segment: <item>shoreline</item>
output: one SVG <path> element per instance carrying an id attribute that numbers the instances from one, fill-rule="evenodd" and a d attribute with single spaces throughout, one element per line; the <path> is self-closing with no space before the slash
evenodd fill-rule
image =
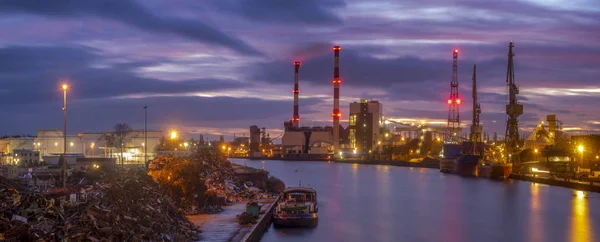
<path id="1" fill-rule="evenodd" d="M 520 181 L 525 181 L 543 184 L 568 188 L 583 191 L 600 193 L 600 185 L 594 185 L 573 181 L 565 181 L 549 179 L 537 177 L 531 177 L 514 173 L 510 173 L 509 179 L 519 180 Z M 435 169 L 439 169 L 439 163 L 435 162 L 418 162 L 400 161 L 378 160 L 333 160 L 329 161 L 325 160 L 306 160 L 309 161 L 332 162 L 338 163 L 355 164 L 378 165 L 384 165 L 404 167 L 411 167 Z M 300 160 L 289 160 L 277 158 L 256 159 L 252 159 L 245 157 L 247 158 L 237 158 L 237 159 L 260 160 L 271 160 L 294 161 L 302 161 Z"/>

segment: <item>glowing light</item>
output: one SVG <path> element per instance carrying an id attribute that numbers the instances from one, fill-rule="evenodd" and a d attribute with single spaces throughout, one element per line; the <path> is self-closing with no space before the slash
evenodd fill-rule
<path id="1" fill-rule="evenodd" d="M 385 137 L 389 137 L 389 133 L 387 133 L 386 132 Z"/>
<path id="2" fill-rule="evenodd" d="M 586 195 L 584 191 L 576 191 L 575 193 L 577 197 L 577 198 L 582 199 L 580 198 L 585 198 L 585 194 Z"/>
<path id="3" fill-rule="evenodd" d="M 73 146 L 74 145 L 73 142 L 70 142 L 70 146 Z"/>
<path id="4" fill-rule="evenodd" d="M 178 134 L 177 131 L 173 130 L 172 132 L 171 130 L 170 137 L 172 139 L 176 139 L 178 138 Z"/>
<path id="5" fill-rule="evenodd" d="M 539 168 L 532 167 L 531 170 L 532 172 L 543 173 L 550 173 L 549 171 L 541 170 L 537 169 Z"/>
<path id="6" fill-rule="evenodd" d="M 451 104 L 452 102 L 452 100 L 450 98 L 448 101 L 448 104 Z"/>
<path id="7" fill-rule="evenodd" d="M 461 102 L 460 98 L 459 100 L 458 98 L 456 101 L 457 104 L 460 104 Z"/>
<path id="8" fill-rule="evenodd" d="M 459 50 L 458 49 L 454 49 L 454 53 L 459 53 Z"/>
<path id="9" fill-rule="evenodd" d="M 56 142 L 53 144 L 56 146 L 59 144 Z"/>
<path id="10" fill-rule="evenodd" d="M 538 153 L 538 149 L 537 148 L 533 150 L 535 151 L 533 152 Z"/>
<path id="11" fill-rule="evenodd" d="M 584 147 L 581 145 L 578 146 L 578 150 L 581 154 L 584 150 Z"/>
<path id="12" fill-rule="evenodd" d="M 226 148 L 225 144 L 224 146 L 223 144 L 222 149 L 225 150 Z"/>
<path id="13" fill-rule="evenodd" d="M 67 84 L 63 84 L 62 86 L 62 90 L 66 91 L 68 89 L 68 85 Z"/>
<path id="14" fill-rule="evenodd" d="M 186 142 L 183 144 L 185 147 L 188 147 L 189 144 Z"/>
<path id="15" fill-rule="evenodd" d="M 353 151 L 353 154 L 357 154 L 357 150 L 355 148 Z"/>
<path id="16" fill-rule="evenodd" d="M 296 66 L 300 66 L 301 63 L 299 62 L 294 62 L 295 67 Z"/>

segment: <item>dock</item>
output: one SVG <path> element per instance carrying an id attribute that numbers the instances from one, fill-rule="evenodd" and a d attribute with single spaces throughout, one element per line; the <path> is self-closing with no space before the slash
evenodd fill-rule
<path id="1" fill-rule="evenodd" d="M 223 212 L 212 214 L 206 214 L 192 215 L 188 216 L 188 219 L 197 226 L 201 228 L 200 241 L 244 242 L 259 241 L 263 234 L 270 226 L 272 211 L 273 211 L 276 199 L 262 199 L 257 202 L 261 205 L 264 212 L 260 214 L 256 223 L 251 226 L 238 224 L 235 216 L 245 211 L 245 206 L 246 202 L 237 202 L 225 207 Z"/>

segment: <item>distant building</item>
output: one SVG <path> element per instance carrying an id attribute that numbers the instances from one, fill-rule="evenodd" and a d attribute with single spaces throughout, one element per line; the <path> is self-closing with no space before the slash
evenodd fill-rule
<path id="1" fill-rule="evenodd" d="M 285 132 L 282 138 L 282 153 L 284 157 L 292 155 L 302 154 L 321 155 L 328 155 L 333 153 L 332 145 L 333 133 L 333 129 L 331 126 L 323 127 L 314 126 L 316 127 L 288 127 Z"/>
<path id="2" fill-rule="evenodd" d="M 12 154 L 14 149 L 34 149 L 34 137 L 24 137 L 19 136 L 15 137 L 10 137 L 0 138 L 0 152 L 6 154 Z"/>
<path id="3" fill-rule="evenodd" d="M 260 145 L 261 141 L 261 130 L 255 125 L 251 126 L 250 127 L 250 152 L 249 156 L 252 157 L 260 157 L 261 155 Z"/>
<path id="4" fill-rule="evenodd" d="M 366 99 L 363 99 L 359 102 L 350 103 L 348 140 L 350 148 L 358 151 L 356 152 L 362 154 L 374 152 L 379 152 L 381 148 L 381 142 L 383 138 L 383 119 L 382 110 L 383 112 L 382 104 L 377 101 L 370 101 Z"/>
<path id="5" fill-rule="evenodd" d="M 66 154 L 81 154 L 86 157 L 107 158 L 118 158 L 121 154 L 117 147 L 108 146 L 108 138 L 112 132 L 81 132 L 74 136 L 67 136 Z M 148 145 L 147 152 L 148 159 L 153 159 L 155 156 L 155 148 L 159 143 L 163 135 L 163 131 L 147 131 L 147 145 L 143 130 L 134 130 L 126 135 L 123 155 L 126 161 L 143 163 L 144 157 L 145 146 Z M 56 130 L 39 130 L 36 138 L 31 142 L 34 146 L 34 150 L 39 150 L 43 161 L 46 156 L 51 157 L 64 152 L 64 139 L 62 130 L 58 129 Z"/>
<path id="6" fill-rule="evenodd" d="M 36 166 L 40 165 L 40 152 L 36 150 L 26 149 L 17 149 L 13 150 L 13 160 L 15 165 L 19 166 L 23 166 L 27 167 Z"/>

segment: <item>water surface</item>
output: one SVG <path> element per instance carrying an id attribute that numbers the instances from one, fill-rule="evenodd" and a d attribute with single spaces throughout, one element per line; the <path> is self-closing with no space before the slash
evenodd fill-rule
<path id="1" fill-rule="evenodd" d="M 345 164 L 323 162 L 231 159 L 235 163 L 265 169 L 285 182 L 287 186 L 297 186 L 301 180 L 303 186 L 309 186 L 317 189 L 319 206 L 319 225 L 314 229 L 278 229 L 271 227 L 264 235 L 262 241 L 446 241 L 452 242 L 485 241 L 561 241 L 584 242 L 600 241 L 600 194 L 579 192 L 571 189 L 521 181 L 495 181 L 477 178 L 467 178 L 441 173 L 434 169 L 370 165 Z"/>

